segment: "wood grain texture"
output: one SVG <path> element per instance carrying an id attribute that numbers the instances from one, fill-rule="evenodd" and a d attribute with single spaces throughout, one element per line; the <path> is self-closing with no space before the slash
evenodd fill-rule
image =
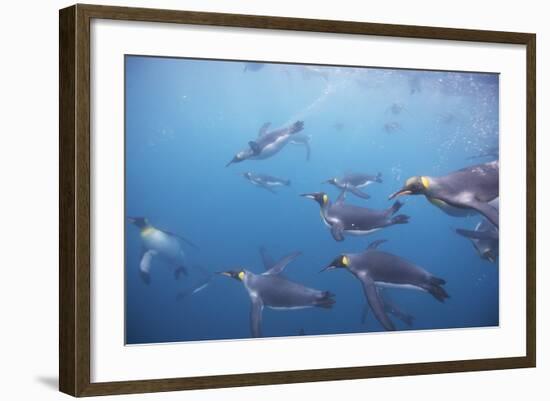
<path id="1" fill-rule="evenodd" d="M 536 38 L 534 34 L 354 22 L 164 10 L 86 5 L 76 5 L 60 11 L 59 21 L 60 33 L 60 113 L 59 166 L 60 192 L 59 197 L 60 233 L 59 354 L 60 361 L 59 376 L 60 390 L 74 396 L 82 396 L 196 389 L 367 378 L 532 367 L 536 364 L 536 269 L 535 265 L 536 239 L 536 164 L 535 160 L 536 130 Z M 527 50 L 527 245 L 526 275 L 527 281 L 527 300 L 526 347 L 527 353 L 524 357 L 360 367 L 260 373 L 152 380 L 96 383 L 90 383 L 91 354 L 90 349 L 90 140 L 90 22 L 92 18 L 267 29 L 446 40 L 504 43 L 525 45 Z"/>

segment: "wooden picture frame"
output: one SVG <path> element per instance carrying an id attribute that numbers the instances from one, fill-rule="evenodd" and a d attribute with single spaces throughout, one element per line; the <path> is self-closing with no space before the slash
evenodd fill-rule
<path id="1" fill-rule="evenodd" d="M 352 379 L 533 367 L 536 362 L 536 278 L 535 266 L 536 234 L 535 122 L 536 118 L 535 60 L 536 34 L 381 24 L 354 22 L 164 10 L 86 5 L 75 5 L 61 10 L 59 18 L 60 36 L 60 85 L 59 122 L 60 126 L 59 205 L 60 224 L 59 349 L 59 387 L 62 392 L 75 396 L 86 396 L 258 385 Z M 527 143 L 527 201 L 526 318 L 526 356 L 520 357 L 450 361 L 359 367 L 337 368 L 212 376 L 92 383 L 90 379 L 91 354 L 90 349 L 90 213 L 91 209 L 90 178 L 90 21 L 95 18 L 102 19 L 199 25 L 332 33 L 511 44 L 526 45 L 527 101 L 526 139 Z"/>

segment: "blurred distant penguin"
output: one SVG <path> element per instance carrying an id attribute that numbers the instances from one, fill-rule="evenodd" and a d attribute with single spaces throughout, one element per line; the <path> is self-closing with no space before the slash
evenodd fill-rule
<path id="1" fill-rule="evenodd" d="M 234 279 L 243 283 L 248 293 L 252 303 L 250 315 L 250 320 L 251 332 L 253 337 L 262 337 L 262 332 L 261 328 L 263 307 L 268 307 L 274 309 L 299 309 L 312 307 L 331 308 L 335 302 L 333 296 L 330 292 L 313 289 L 292 281 L 282 276 L 281 273 L 288 264 L 301 254 L 299 252 L 295 252 L 288 255 L 275 264 L 268 270 L 261 274 L 256 274 L 242 268 L 218 273 Z"/>
<path id="2" fill-rule="evenodd" d="M 196 245 L 189 240 L 181 236 L 156 228 L 150 224 L 146 218 L 142 217 L 128 217 L 129 222 L 139 228 L 142 245 L 142 250 L 140 264 L 140 276 L 147 285 L 151 282 L 150 271 L 153 258 L 157 256 L 175 268 L 174 273 L 176 280 L 182 274 L 187 275 L 187 270 L 185 266 L 185 254 L 181 242 L 182 241 L 197 249 Z"/>
<path id="3" fill-rule="evenodd" d="M 248 159 L 257 160 L 261 160 L 269 158 L 277 153 L 287 144 L 292 140 L 292 136 L 303 130 L 304 125 L 303 121 L 297 121 L 290 126 L 272 131 L 268 131 L 271 123 L 265 123 L 259 130 L 258 138 L 254 141 L 250 141 L 248 148 L 237 153 L 230 162 L 226 164 L 226 167 L 232 164 L 241 162 Z"/>
<path id="4" fill-rule="evenodd" d="M 499 196 L 499 161 L 494 161 L 486 163 L 467 167 L 442 177 L 416 176 L 408 179 L 402 189 L 390 195 L 389 199 L 404 195 L 425 195 L 430 202 L 451 216 L 463 216 L 478 212 L 487 218 L 495 227 L 499 228 L 499 211 L 488 203 Z"/>
<path id="5" fill-rule="evenodd" d="M 354 254 L 342 254 L 335 259 L 326 267 L 322 271 L 332 270 L 338 268 L 344 268 L 348 270 L 361 282 L 365 296 L 369 305 L 377 319 L 386 330 L 395 330 L 394 323 L 387 317 L 386 308 L 377 288 L 382 287 L 414 289 L 428 292 L 441 303 L 449 296 L 442 286 L 446 283 L 443 279 L 436 277 L 425 270 L 395 255 L 377 250 L 377 247 L 386 240 L 378 240 L 371 243 L 365 252 Z"/>
<path id="6" fill-rule="evenodd" d="M 287 179 L 283 179 L 268 175 L 264 174 L 258 174 L 250 172 L 246 172 L 242 174 L 244 178 L 248 180 L 252 184 L 265 189 L 274 194 L 278 193 L 273 190 L 273 188 L 284 186 L 290 186 L 291 181 Z"/>
<path id="7" fill-rule="evenodd" d="M 402 206 L 401 202 L 396 202 L 390 208 L 383 210 L 377 210 L 360 207 L 344 203 L 346 190 L 342 192 L 334 204 L 330 202 L 328 195 L 323 192 L 304 194 L 300 196 L 315 200 L 319 205 L 321 209 L 321 217 L 323 221 L 330 229 L 332 236 L 336 241 L 340 241 L 344 240 L 344 234 L 355 235 L 366 235 L 387 227 L 397 224 L 407 224 L 410 216 L 402 215 L 393 216 Z"/>
<path id="8" fill-rule="evenodd" d="M 375 182 L 380 184 L 382 181 L 382 176 L 379 172 L 376 176 L 372 175 L 360 173 L 351 173 L 345 175 L 341 177 L 335 177 L 330 179 L 324 182 L 333 185 L 342 190 L 346 190 L 350 192 L 360 198 L 367 199 L 371 196 L 359 190 Z"/>

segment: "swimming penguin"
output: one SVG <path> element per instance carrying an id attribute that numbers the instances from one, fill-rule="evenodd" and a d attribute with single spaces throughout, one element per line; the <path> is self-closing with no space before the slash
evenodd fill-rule
<path id="1" fill-rule="evenodd" d="M 403 311 L 392 301 L 387 289 L 383 288 L 377 287 L 378 294 L 383 304 L 385 313 L 393 315 L 396 318 L 400 320 L 408 326 L 411 327 L 414 321 L 414 316 L 411 315 Z M 361 320 L 361 324 L 365 324 L 368 313 L 369 306 L 367 301 L 362 311 Z"/>
<path id="2" fill-rule="evenodd" d="M 481 258 L 490 262 L 495 263 L 499 253 L 499 230 L 497 229 L 490 223 L 484 219 L 477 224 L 474 230 L 456 229 L 456 233 L 469 239 Z M 490 202 L 490 205 L 498 209 L 498 198 Z"/>
<path id="3" fill-rule="evenodd" d="M 499 161 L 494 161 L 486 163 L 467 167 L 442 177 L 418 176 L 412 177 L 407 180 L 403 188 L 389 196 L 389 200 L 402 195 L 412 195 L 423 194 L 432 203 L 448 214 L 454 216 L 463 216 L 478 212 L 484 216 L 494 225 L 498 228 L 499 224 L 499 211 L 488 203 L 499 196 Z"/>
<path id="4" fill-rule="evenodd" d="M 226 164 L 226 167 L 234 163 L 241 162 L 248 159 L 259 160 L 266 159 L 278 153 L 285 145 L 291 141 L 293 135 L 303 130 L 304 125 L 303 121 L 297 121 L 290 126 L 272 131 L 268 131 L 271 123 L 266 123 L 260 128 L 257 140 L 255 141 L 249 141 L 249 148 L 248 148 L 237 153 L 230 162 Z"/>
<path id="5" fill-rule="evenodd" d="M 341 177 L 335 177 L 330 179 L 324 182 L 333 185 L 342 190 L 346 190 L 352 193 L 358 197 L 365 199 L 369 199 L 371 196 L 363 192 L 359 189 L 367 186 L 374 182 L 382 183 L 382 176 L 380 172 L 376 176 L 367 174 L 359 173 L 351 173 L 345 175 Z"/>
<path id="6" fill-rule="evenodd" d="M 185 265 L 185 253 L 181 243 L 182 241 L 195 248 L 198 247 L 189 240 L 181 236 L 156 228 L 150 224 L 146 218 L 142 217 L 129 217 L 128 220 L 140 229 L 140 235 L 142 243 L 142 250 L 140 264 L 140 273 L 141 277 L 146 284 L 149 284 L 151 280 L 150 275 L 151 264 L 154 257 L 159 257 L 167 263 L 175 267 L 174 274 L 177 280 L 181 274 L 187 275 L 187 269 Z"/>
<path id="7" fill-rule="evenodd" d="M 346 190 L 344 190 L 337 199 L 335 203 L 331 203 L 327 194 L 323 192 L 304 194 L 300 195 L 314 200 L 321 206 L 321 218 L 330 229 L 333 238 L 337 241 L 342 241 L 344 238 L 344 234 L 355 235 L 366 235 L 386 227 L 396 224 L 406 224 L 409 220 L 409 216 L 403 215 L 392 216 L 403 206 L 399 201 L 395 202 L 392 206 L 384 210 L 377 210 L 346 204 L 344 203 Z"/>
<path id="8" fill-rule="evenodd" d="M 250 172 L 246 172 L 242 174 L 244 178 L 248 180 L 252 184 L 265 189 L 274 194 L 278 193 L 272 188 L 283 186 L 290 186 L 291 182 L 287 179 L 283 179 L 268 175 L 262 174 L 258 174 Z"/>
<path id="9" fill-rule="evenodd" d="M 315 307 L 330 309 L 335 302 L 331 293 L 306 287 L 303 285 L 289 280 L 280 274 L 288 264 L 301 254 L 298 252 L 294 252 L 283 258 L 268 270 L 261 274 L 256 274 L 242 268 L 235 270 L 220 272 L 219 274 L 236 279 L 238 281 L 242 282 L 250 297 L 252 303 L 250 317 L 251 332 L 253 337 L 262 337 L 261 325 L 263 308 L 268 307 L 274 309 L 297 309 Z"/>
<path id="10" fill-rule="evenodd" d="M 362 284 L 366 299 L 376 318 L 386 330 L 395 330 L 395 326 L 386 313 L 384 303 L 380 296 L 378 287 L 387 287 L 413 289 L 428 292 L 441 303 L 449 296 L 443 287 L 445 280 L 434 276 L 422 268 L 415 265 L 402 258 L 387 252 L 380 251 L 376 248 L 386 240 L 378 240 L 371 243 L 365 252 L 354 254 L 342 254 L 335 259 L 326 267 L 322 271 L 332 270 L 338 268 L 347 268 Z"/>

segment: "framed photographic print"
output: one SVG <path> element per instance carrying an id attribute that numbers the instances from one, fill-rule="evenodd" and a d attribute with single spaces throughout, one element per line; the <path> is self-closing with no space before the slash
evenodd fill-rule
<path id="1" fill-rule="evenodd" d="M 528 367 L 535 367 L 535 206 L 535 34 L 84 5 L 76 5 L 60 11 L 60 391 L 76 396 L 132 393 Z"/>

